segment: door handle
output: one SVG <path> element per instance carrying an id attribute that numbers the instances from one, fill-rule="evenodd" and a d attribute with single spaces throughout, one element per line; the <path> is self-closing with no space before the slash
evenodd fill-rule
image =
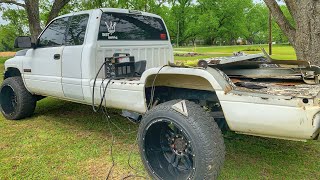
<path id="1" fill-rule="evenodd" d="M 58 60 L 62 57 L 61 56 L 60 54 L 54 54 L 54 60 Z"/>

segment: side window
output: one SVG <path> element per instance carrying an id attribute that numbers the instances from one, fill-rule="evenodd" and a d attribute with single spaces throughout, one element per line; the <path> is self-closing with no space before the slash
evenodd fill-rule
<path id="1" fill-rule="evenodd" d="M 88 22 L 89 16 L 88 14 L 84 14 L 82 15 L 77 15 L 72 17 L 71 20 L 67 34 L 66 43 L 66 45 L 82 45 L 84 41 L 86 31 Z"/>
<path id="2" fill-rule="evenodd" d="M 40 37 L 39 39 L 38 46 L 41 47 L 45 47 L 60 46 L 64 44 L 66 31 L 68 25 L 68 21 L 69 17 L 65 17 L 56 20 L 51 23 Z"/>

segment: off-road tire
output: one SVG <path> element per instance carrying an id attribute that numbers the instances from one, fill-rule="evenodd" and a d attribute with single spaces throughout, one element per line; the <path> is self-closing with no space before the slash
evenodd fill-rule
<path id="1" fill-rule="evenodd" d="M 36 105 L 36 99 L 26 88 L 21 77 L 9 77 L 3 81 L 3 83 L 0 89 L 0 101 L 1 111 L 3 115 L 6 119 L 13 120 L 18 120 L 32 116 L 34 112 Z M 10 88 L 13 92 L 15 97 L 15 106 L 9 107 L 12 109 L 7 109 L 10 104 L 8 105 L 8 92 L 11 91 Z"/>
<path id="2" fill-rule="evenodd" d="M 180 102 L 182 100 L 174 100 L 159 105 L 147 112 L 143 118 L 139 127 L 138 138 L 139 147 L 141 158 L 146 170 L 153 179 L 168 179 L 168 177 L 159 177 L 150 164 L 150 159 L 147 158 L 145 146 L 146 133 L 152 124 L 158 121 L 162 118 L 168 119 L 179 126 L 189 137 L 194 149 L 194 172 L 187 179 L 202 180 L 206 179 L 207 180 L 217 179 L 223 165 L 225 158 L 225 147 L 223 137 L 221 131 L 215 121 L 214 118 L 199 105 L 193 102 L 185 101 L 186 107 L 187 107 L 188 117 L 177 111 L 172 108 L 175 104 Z M 174 179 L 181 179 L 178 177 L 174 177 Z M 170 180 L 173 177 L 169 177 Z"/>

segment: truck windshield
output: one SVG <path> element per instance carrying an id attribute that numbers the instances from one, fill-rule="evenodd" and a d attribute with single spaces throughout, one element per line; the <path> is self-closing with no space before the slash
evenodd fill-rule
<path id="1" fill-rule="evenodd" d="M 168 37 L 165 26 L 162 20 L 158 18 L 154 17 L 139 15 L 134 14 L 114 13 L 108 13 L 110 12 L 102 14 L 99 31 L 98 40 L 168 40 Z"/>

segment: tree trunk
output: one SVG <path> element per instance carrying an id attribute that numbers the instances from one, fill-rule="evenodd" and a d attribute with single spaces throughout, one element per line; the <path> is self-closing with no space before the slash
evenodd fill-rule
<path id="1" fill-rule="evenodd" d="M 40 24 L 39 2 L 39 0 L 24 0 L 24 4 L 16 1 L 14 0 L 0 0 L 0 4 L 4 3 L 5 4 L 9 4 L 19 6 L 25 9 L 28 17 L 29 29 L 33 43 L 34 41 L 35 43 L 42 30 Z M 58 15 L 61 10 L 70 0 L 55 0 L 53 3 L 49 16 L 46 23 L 47 24 L 53 19 L 58 16 Z M 98 2 L 102 2 L 101 0 Z"/>
<path id="2" fill-rule="evenodd" d="M 298 60 L 304 60 L 309 61 L 313 64 L 320 65 L 320 0 L 304 0 L 302 1 L 297 1 L 297 6 L 299 10 L 295 12 L 298 18 L 296 20 L 296 29 L 295 40 L 293 45 L 295 49 Z"/>
<path id="3" fill-rule="evenodd" d="M 33 43 L 34 41 L 35 43 L 38 36 L 41 32 L 42 30 L 40 24 L 39 6 L 39 0 L 25 0 L 25 8 L 27 13 L 29 25 L 29 27 Z"/>
<path id="4" fill-rule="evenodd" d="M 49 16 L 47 20 L 46 25 L 50 23 L 53 19 L 59 15 L 59 13 L 61 10 L 70 0 L 55 0 L 52 6 Z M 96 2 L 101 9 L 102 6 L 102 1 L 100 0 Z"/>
<path id="5" fill-rule="evenodd" d="M 271 12 L 273 17 L 281 29 L 285 34 L 288 37 L 289 41 L 293 46 L 296 52 L 298 60 L 305 60 L 310 62 L 315 65 L 320 65 L 320 0 L 298 0 L 300 1 L 292 0 L 284 0 L 296 24 L 296 28 L 292 26 L 284 15 L 279 6 L 276 0 L 264 0 Z"/>

